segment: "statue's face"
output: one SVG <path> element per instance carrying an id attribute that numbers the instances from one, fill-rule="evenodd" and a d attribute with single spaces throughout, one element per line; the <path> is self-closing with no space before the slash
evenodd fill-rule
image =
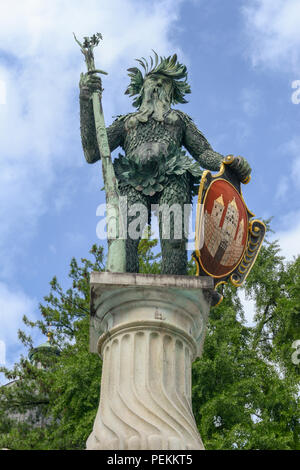
<path id="1" fill-rule="evenodd" d="M 171 103 L 172 84 L 171 80 L 165 77 L 157 75 L 151 75 L 145 79 L 143 87 L 144 97 L 148 102 L 153 101 L 159 100 Z"/>
<path id="2" fill-rule="evenodd" d="M 171 80 L 163 76 L 155 75 L 149 75 L 145 80 L 143 85 L 142 96 L 142 102 L 139 108 L 137 115 L 137 119 L 141 122 L 147 122 L 150 116 L 151 116 L 158 121 L 164 121 L 164 114 L 170 109 L 172 98 L 172 89 L 173 85 Z"/>

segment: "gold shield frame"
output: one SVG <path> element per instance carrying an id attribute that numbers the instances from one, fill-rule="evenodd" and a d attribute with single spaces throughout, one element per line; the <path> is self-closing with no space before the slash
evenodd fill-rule
<path id="1" fill-rule="evenodd" d="M 196 264 L 196 276 L 204 275 L 208 275 L 214 279 L 214 289 L 223 284 L 227 284 L 228 280 L 236 287 L 241 286 L 249 274 L 255 262 L 261 248 L 266 231 L 266 227 L 264 223 L 258 219 L 254 219 L 255 214 L 249 210 L 244 200 L 240 186 L 240 182 L 233 180 L 232 171 L 227 171 L 234 160 L 233 155 L 228 155 L 221 164 L 219 172 L 213 176 L 209 170 L 204 171 L 200 182 L 198 196 L 196 216 L 195 245 L 195 250 L 192 256 Z M 235 265 L 228 273 L 221 275 L 213 275 L 206 270 L 201 260 L 201 250 L 203 246 L 205 236 L 203 219 L 206 196 L 213 182 L 219 180 L 224 180 L 232 186 L 238 193 L 245 208 L 248 220 L 247 236 L 243 251 L 238 261 Z M 219 300 L 213 306 L 219 305 L 223 298 L 219 293 Z M 250 180 L 250 175 L 246 180 L 242 181 L 243 184 L 248 184 Z"/>

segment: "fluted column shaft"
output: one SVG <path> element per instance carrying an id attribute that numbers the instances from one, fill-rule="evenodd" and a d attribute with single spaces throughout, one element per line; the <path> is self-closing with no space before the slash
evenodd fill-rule
<path id="1" fill-rule="evenodd" d="M 116 285 L 117 280 L 109 273 L 98 273 L 92 300 L 91 335 L 92 342 L 91 349 L 95 351 L 96 347 L 103 360 L 100 403 L 93 430 L 87 442 L 87 449 L 112 449 L 116 450 L 143 449 L 204 449 L 193 415 L 191 400 L 191 362 L 201 351 L 205 334 L 205 327 L 209 306 L 202 289 L 175 287 L 171 276 L 159 276 L 169 280 L 170 286 L 133 285 L 132 275 L 125 275 L 132 285 Z M 115 283 L 109 287 L 107 283 L 109 279 Z M 138 282 L 148 279 L 140 277 Z M 98 335 L 97 347 L 94 342 Z"/>

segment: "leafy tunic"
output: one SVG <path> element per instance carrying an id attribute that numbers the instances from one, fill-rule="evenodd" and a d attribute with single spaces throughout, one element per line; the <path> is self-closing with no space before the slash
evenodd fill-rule
<path id="1" fill-rule="evenodd" d="M 129 185 L 146 195 L 151 196 L 160 191 L 168 184 L 168 180 L 176 175 L 188 174 L 192 187 L 199 182 L 202 172 L 199 165 L 189 158 L 182 149 L 183 145 L 196 161 L 203 167 L 213 171 L 218 170 L 223 159 L 222 155 L 214 151 L 204 136 L 197 128 L 190 117 L 181 111 L 171 109 L 165 114 L 163 123 L 149 117 L 148 122 L 140 122 L 137 117 L 137 113 L 131 113 L 117 118 L 107 129 L 108 140 L 111 152 L 120 146 L 125 151 L 125 156 L 119 155 L 114 161 L 114 167 L 119 185 L 124 187 Z M 86 159 L 90 164 L 100 159 L 95 132 L 95 127 L 91 115 L 90 102 L 85 101 L 81 107 L 81 131 L 83 147 Z"/>

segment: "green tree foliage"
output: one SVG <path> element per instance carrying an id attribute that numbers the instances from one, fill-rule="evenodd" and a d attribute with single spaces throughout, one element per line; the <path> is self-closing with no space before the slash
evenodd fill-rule
<path id="1" fill-rule="evenodd" d="M 293 364 L 291 357 L 293 352 L 292 343 L 300 337 L 299 319 L 300 315 L 300 256 L 293 262 L 286 264 L 280 255 L 278 244 L 265 242 L 256 263 L 245 284 L 245 290 L 248 297 L 254 299 L 256 307 L 255 323 L 253 327 L 246 326 L 243 309 L 235 288 L 226 285 L 224 292 L 224 299 L 221 305 L 211 310 L 210 320 L 203 357 L 193 364 L 193 406 L 199 429 L 207 448 L 214 449 L 299 449 L 299 410 L 296 406 L 299 402 L 299 365 Z"/>
<path id="2" fill-rule="evenodd" d="M 54 276 L 50 284 L 50 294 L 44 298 L 44 304 L 40 304 L 41 320 L 32 323 L 24 316 L 24 324 L 38 329 L 46 335 L 50 324 L 52 333 L 50 342 L 53 348 L 57 348 L 60 354 L 44 355 L 42 351 L 36 355 L 34 365 L 26 358 L 22 357 L 11 372 L 2 368 L 8 380 L 16 381 L 15 386 L 1 388 L 0 397 L 0 447 L 15 449 L 82 449 L 92 428 L 98 404 L 101 372 L 101 361 L 97 356 L 89 353 L 89 272 L 104 270 L 102 247 L 92 246 L 91 253 L 94 260 L 81 259 L 80 265 L 74 258 L 71 262 L 69 275 L 72 285 L 65 293 Z M 33 419 L 16 421 L 12 413 L 20 414 L 25 412 L 33 413 Z M 19 332 L 20 340 L 30 349 L 32 348 L 31 339 Z M 34 424 L 37 405 L 42 425 Z M 43 368 L 38 368 L 38 362 L 42 362 Z"/>
<path id="3" fill-rule="evenodd" d="M 245 323 L 243 308 L 235 288 L 228 286 L 224 287 L 224 302 L 211 310 L 203 357 L 193 364 L 193 408 L 201 436 L 207 449 L 299 449 L 299 365 L 292 363 L 292 342 L 300 338 L 299 318 L 300 306 L 300 257 L 287 265 L 281 257 L 277 243 L 265 243 L 254 267 L 245 284 L 246 295 L 255 300 L 256 310 L 254 326 L 249 326 Z M 14 381 L 13 386 L 0 387 L 0 448 L 21 449 L 84 449 L 87 437 L 91 432 L 99 401 L 101 359 L 88 351 L 89 295 L 89 275 L 91 271 L 104 269 L 102 247 L 93 246 L 91 252 L 94 261 L 82 259 L 80 263 L 73 259 L 70 266 L 71 287 L 65 292 L 54 277 L 50 284 L 50 293 L 40 306 L 41 320 L 33 322 L 24 317 L 24 323 L 46 334 L 52 326 L 47 348 L 35 349 L 34 361 L 23 356 L 12 370 L 2 369 L 8 381 Z M 154 253 L 157 242 L 145 239 L 139 244 L 140 272 L 156 274 L 160 272 L 160 255 Z M 29 351 L 33 348 L 31 338 L 19 331 L 19 338 Z M 191 261 L 189 268 L 189 275 L 195 274 L 195 267 Z M 20 414 L 24 417 L 26 412 L 26 419 L 17 419 Z"/>

